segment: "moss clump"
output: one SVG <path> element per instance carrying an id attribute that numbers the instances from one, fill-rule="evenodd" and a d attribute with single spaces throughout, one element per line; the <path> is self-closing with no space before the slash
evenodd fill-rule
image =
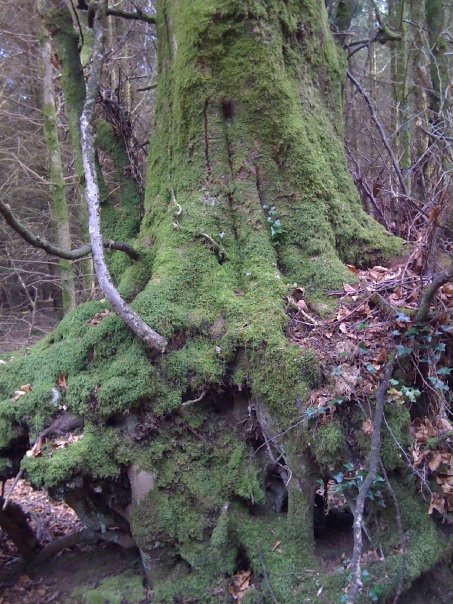
<path id="1" fill-rule="evenodd" d="M 311 446 L 315 455 L 316 461 L 327 469 L 337 468 L 341 466 L 344 458 L 345 448 L 346 443 L 344 431 L 340 423 L 334 420 L 320 427 L 316 432 L 314 436 L 311 440 Z"/>
<path id="2" fill-rule="evenodd" d="M 391 479 L 392 485 L 399 502 L 407 550 L 404 565 L 405 588 L 410 587 L 411 583 L 452 551 L 453 545 L 438 529 L 427 514 L 427 502 L 420 501 L 412 486 L 395 476 Z M 383 562 L 371 564 L 369 568 L 372 577 L 371 581 L 374 591 L 380 595 L 380 601 L 384 601 L 389 596 L 395 593 L 398 584 L 400 568 L 402 563 L 401 556 L 391 553 L 400 547 L 401 537 L 396 526 L 394 510 L 390 508 L 383 514 L 380 521 L 381 531 L 379 538 L 386 552 L 389 552 Z"/>
<path id="3" fill-rule="evenodd" d="M 411 420 L 409 411 L 404 405 L 388 403 L 385 409 L 385 416 L 388 424 L 383 428 L 381 448 L 381 458 L 386 468 L 391 471 L 393 470 L 406 468 L 406 462 L 403 451 L 407 449 L 412 440 L 410 429 Z"/>
<path id="4" fill-rule="evenodd" d="M 83 437 L 65 447 L 55 449 L 50 446 L 44 446 L 41 457 L 25 457 L 22 466 L 32 483 L 38 488 L 45 487 L 49 488 L 59 486 L 84 473 L 95 479 L 105 478 L 118 479 L 121 469 L 114 459 L 119 440 L 118 435 L 114 430 L 104 428 L 101 434 L 93 425 L 87 425 L 84 430 Z"/>
<path id="5" fill-rule="evenodd" d="M 99 586 L 93 589 L 81 587 L 75 589 L 69 597 L 69 602 L 78 602 L 82 604 L 122 604 L 127 601 L 130 604 L 138 604 L 144 601 L 146 595 L 143 586 L 143 576 L 127 572 L 117 576 L 107 578 L 100 582 Z"/>

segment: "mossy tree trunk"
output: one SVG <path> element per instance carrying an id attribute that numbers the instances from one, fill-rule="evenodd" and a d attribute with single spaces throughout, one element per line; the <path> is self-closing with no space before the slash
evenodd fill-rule
<path id="1" fill-rule="evenodd" d="M 79 39 L 78 33 L 74 29 L 74 25 L 67 3 L 61 0 L 40 0 L 39 7 L 47 33 L 52 43 L 53 49 L 56 54 L 61 65 L 61 84 L 65 101 L 65 112 L 67 120 L 69 137 L 79 192 L 79 202 L 74 210 L 80 224 L 81 237 L 84 242 L 89 241 L 88 226 L 88 215 L 85 202 L 85 181 L 81 151 L 79 123 L 85 97 L 85 82 L 78 49 Z M 90 294 L 94 287 L 93 278 L 93 267 L 91 259 L 87 258 L 81 261 L 82 284 L 86 294 Z"/>
<path id="2" fill-rule="evenodd" d="M 66 196 L 65 183 L 56 119 L 55 94 L 53 80 L 53 68 L 51 60 L 51 47 L 49 39 L 43 35 L 42 46 L 43 74 L 43 105 L 45 137 L 48 151 L 51 187 L 51 205 L 56 224 L 57 245 L 64 250 L 71 251 L 70 221 Z M 74 269 L 71 261 L 60 259 L 59 264 L 63 309 L 65 313 L 75 309 L 76 303 Z"/>
<path id="3" fill-rule="evenodd" d="M 363 264 L 396 249 L 394 242 L 364 214 L 348 174 L 343 151 L 342 96 L 345 66 L 329 32 L 325 11 L 318 2 L 175 2 L 164 0 L 158 3 L 159 75 L 155 133 L 153 137 L 141 241 L 153 241 L 151 280 L 135 301 L 135 309 L 177 348 L 158 363 L 167 386 L 156 398 L 159 411 L 183 410 L 183 417 L 161 433 L 161 442 L 174 442 L 154 469 L 159 487 L 135 507 L 131 517 L 132 531 L 140 546 L 150 575 L 156 581 L 169 573 L 168 566 L 182 558 L 181 573 L 189 564 L 205 581 L 210 572 L 233 572 L 240 549 L 244 551 L 255 569 L 270 568 L 274 589 L 284 601 L 293 601 L 301 584 L 295 575 L 281 579 L 271 553 L 275 515 L 251 518 L 246 505 L 264 504 L 266 477 L 288 485 L 288 513 L 279 530 L 286 544 L 282 568 L 307 568 L 313 564 L 313 500 L 319 470 L 304 430 L 293 429 L 283 438 L 277 438 L 301 413 L 318 376 L 314 354 L 291 345 L 286 336 L 285 296 L 295 282 L 304 287 L 314 309 L 325 310 L 324 292 L 350 278 L 343 263 Z M 177 445 L 180 426 L 193 421 L 201 432 L 200 441 L 189 436 L 187 447 Z M 234 425 L 248 414 L 256 421 L 259 439 L 243 436 Z M 217 509 L 217 520 L 208 521 L 210 507 Z M 149 442 L 149 456 L 155 459 L 155 444 Z M 253 457 L 253 448 L 261 445 L 261 454 Z M 273 505 L 281 511 L 278 494 Z"/>
<path id="4" fill-rule="evenodd" d="M 345 580 L 337 574 L 314 579 L 313 571 L 322 573 L 314 549 L 313 514 L 316 481 L 335 467 L 342 468 L 346 442 L 342 428 L 333 423 L 316 439 L 303 418 L 311 392 L 321 380 L 317 354 L 290 343 L 287 333 L 286 298 L 296 283 L 303 288 L 311 312 L 327 313 L 332 307 L 324 293 L 352 278 L 344 263 L 360 266 L 382 260 L 400 249 L 400 244 L 364 213 L 348 172 L 343 149 L 342 108 L 345 63 L 329 31 L 325 6 L 316 0 L 193 0 L 159 0 L 157 7 L 159 66 L 155 131 L 151 145 L 144 217 L 135 243 L 143 260 L 126 268 L 118 278 L 119 289 L 146 322 L 169 340 L 165 354 L 154 355 L 137 341 L 103 301 L 84 304 L 28 355 L 2 368 L 0 384 L 0 454 L 7 458 L 19 426 L 25 422 L 32 441 L 58 413 L 48 395 L 62 374 L 65 378 L 64 404 L 69 415 L 84 418 L 84 437 L 39 457 L 26 457 L 21 465 L 33 482 L 67 498 L 90 527 L 119 542 L 128 526 L 139 548 L 158 603 L 193 598 L 205 602 L 229 602 L 224 580 L 240 569 L 252 568 L 257 588 L 248 600 L 289 603 L 313 600 L 330 604 L 340 598 Z M 420 531 L 420 557 L 412 556 L 409 579 L 438 559 L 441 549 L 425 513 L 409 498 L 404 513 Z M 398 557 L 388 554 L 382 593 L 390 594 L 398 580 Z M 34 388 L 13 405 L 9 400 L 20 383 L 31 383 Z"/>
<path id="5" fill-rule="evenodd" d="M 395 149 L 398 156 L 400 164 L 405 175 L 410 166 L 411 159 L 410 154 L 410 126 L 408 118 L 408 72 L 407 49 L 407 29 L 405 21 L 406 8 L 406 4 L 405 0 L 391 0 L 389 3 L 389 9 L 390 23 L 394 31 L 398 31 L 401 35 L 400 39 L 390 43 L 392 84 L 393 92 L 393 128 L 395 139 Z M 406 185 L 410 184 L 406 178 Z"/>
<path id="6" fill-rule="evenodd" d="M 81 52 L 89 56 L 93 36 L 85 24 L 86 16 L 79 13 L 79 23 L 83 33 L 83 47 L 80 32 L 75 30 L 74 22 L 68 4 L 65 0 L 40 0 L 40 9 L 44 25 L 51 39 L 53 48 L 61 67 L 61 84 L 65 102 L 65 114 L 67 118 L 69 136 L 76 175 L 78 180 L 80 201 L 76 209 L 81 228 L 81 234 L 85 243 L 89 241 L 88 224 L 88 215 L 85 199 L 85 177 L 83 169 L 80 130 L 80 119 L 85 101 L 86 87 L 81 58 Z M 98 147 L 110 156 L 114 164 L 120 189 L 120 207 L 115 207 L 106 189 L 100 165 L 98 171 L 102 192 L 102 214 L 104 229 L 104 236 L 109 239 L 129 241 L 137 234 L 141 209 L 140 195 L 131 174 L 130 159 L 123 139 L 110 124 L 104 123 L 98 130 Z M 82 260 L 83 289 L 89 294 L 94 288 L 92 259 Z M 116 276 L 130 264 L 123 254 L 113 252 L 109 254 L 113 272 Z"/>

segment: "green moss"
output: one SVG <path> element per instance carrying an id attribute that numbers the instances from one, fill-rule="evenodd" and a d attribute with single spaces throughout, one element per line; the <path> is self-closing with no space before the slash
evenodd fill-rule
<path id="1" fill-rule="evenodd" d="M 93 589 L 83 587 L 79 587 L 74 590 L 70 596 L 70 601 L 86 604 L 122 604 L 126 601 L 130 604 L 138 604 L 144 601 L 146 595 L 143 586 L 143 576 L 127 572 L 117 576 L 107 578 L 100 582 L 99 586 Z"/>
<path id="2" fill-rule="evenodd" d="M 101 433 L 95 426 L 87 425 L 84 430 L 83 437 L 65 447 L 55 449 L 51 446 L 45 444 L 41 456 L 24 458 L 22 465 L 32 483 L 38 488 L 59 486 L 68 482 L 71 478 L 79 475 L 83 472 L 95 479 L 100 478 L 119 478 L 120 469 L 115 460 L 115 451 L 118 444 L 118 435 L 111 429 L 105 429 Z"/>
<path id="3" fill-rule="evenodd" d="M 385 413 L 387 424 L 383 429 L 382 436 L 381 453 L 381 457 L 385 466 L 388 470 L 405 469 L 407 461 L 404 457 L 404 450 L 407 449 L 412 440 L 410 429 L 411 418 L 408 409 L 402 405 L 388 403 L 386 406 Z"/>
<path id="4" fill-rule="evenodd" d="M 448 541 L 431 520 L 427 513 L 428 503 L 420 499 L 413 487 L 393 476 L 392 485 L 399 502 L 404 533 L 407 540 L 407 548 L 404 566 L 405 588 L 409 587 L 413 581 L 449 554 L 452 550 L 453 543 Z M 369 569 L 372 576 L 371 586 L 380 594 L 380 601 L 384 602 L 389 595 L 395 593 L 398 584 L 401 562 L 401 556 L 389 553 L 383 562 L 372 564 Z M 385 551 L 390 552 L 395 548 L 400 547 L 401 538 L 396 526 L 394 509 L 389 509 L 380 522 L 382 531 L 380 535 L 380 539 Z"/>
<path id="5" fill-rule="evenodd" d="M 346 443 L 344 431 L 339 422 L 332 420 L 319 428 L 311 440 L 311 446 L 318 463 L 329 468 L 336 468 L 340 467 L 344 458 L 345 446 Z"/>

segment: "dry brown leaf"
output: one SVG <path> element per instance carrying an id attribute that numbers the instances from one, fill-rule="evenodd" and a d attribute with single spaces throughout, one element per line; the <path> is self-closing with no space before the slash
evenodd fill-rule
<path id="1" fill-rule="evenodd" d="M 448 297 L 453 296 L 453 282 L 449 282 L 445 284 L 444 284 L 441 289 L 441 294 L 442 294 Z"/>
<path id="2" fill-rule="evenodd" d="M 104 318 L 111 314 L 111 310 L 105 309 L 104 310 L 100 312 L 95 314 L 92 320 L 91 320 L 89 324 L 94 326 L 100 324 Z"/>
<path id="3" fill-rule="evenodd" d="M 233 578 L 233 583 L 229 585 L 228 590 L 233 599 L 241 603 L 243 599 L 244 595 L 251 587 L 250 583 L 251 575 L 251 571 L 249 570 L 238 572 Z"/>
<path id="4" fill-rule="evenodd" d="M 306 303 L 303 299 L 301 299 L 297 301 L 296 304 L 300 309 L 306 312 L 308 312 L 308 307 Z"/>
<path id="5" fill-rule="evenodd" d="M 346 293 L 351 294 L 355 294 L 357 293 L 356 288 L 345 282 L 343 284 L 343 288 Z"/>
<path id="6" fill-rule="evenodd" d="M 445 512 L 445 501 L 443 496 L 439 493 L 434 493 L 432 496 L 428 512 L 431 515 L 435 509 L 439 514 L 443 515 Z"/>
<path id="7" fill-rule="evenodd" d="M 373 433 L 373 422 L 369 418 L 365 420 L 362 425 L 362 431 L 367 435 L 372 435 Z"/>
<path id="8" fill-rule="evenodd" d="M 340 332 L 346 334 L 348 331 L 347 327 L 345 323 L 340 323 L 339 328 Z"/>
<path id="9" fill-rule="evenodd" d="M 63 390 L 67 390 L 67 379 L 66 375 L 62 374 L 60 374 L 58 378 L 57 384 L 60 389 Z"/>

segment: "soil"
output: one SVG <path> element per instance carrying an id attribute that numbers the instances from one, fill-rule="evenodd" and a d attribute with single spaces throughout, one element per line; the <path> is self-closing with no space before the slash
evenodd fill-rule
<path id="1" fill-rule="evenodd" d="M 62 604 L 89 604 L 103 601 L 92 598 L 88 600 L 73 592 L 86 593 L 99 587 L 104 579 L 126 574 L 144 577 L 139 555 L 137 550 L 127 550 L 115 545 L 103 543 L 95 546 L 77 546 L 69 550 L 63 550 L 51 560 L 46 562 L 31 574 L 24 573 L 11 585 L 0 584 L 0 604 L 45 604 L 49 603 Z M 21 505 L 23 510 L 29 515 L 30 523 L 44 546 L 56 538 L 78 532 L 84 528 L 74 512 L 64 503 L 50 501 L 45 492 L 33 490 L 26 481 L 20 480 L 14 490 L 10 500 Z M 10 570 L 19 560 L 16 548 L 0 528 L 0 572 Z M 151 601 L 148 590 L 143 589 L 144 598 L 130 600 L 131 604 Z M 12 481 L 7 481 L 4 491 L 6 497 L 10 491 Z M 120 597 L 121 604 L 129 604 L 128 599 Z"/>

